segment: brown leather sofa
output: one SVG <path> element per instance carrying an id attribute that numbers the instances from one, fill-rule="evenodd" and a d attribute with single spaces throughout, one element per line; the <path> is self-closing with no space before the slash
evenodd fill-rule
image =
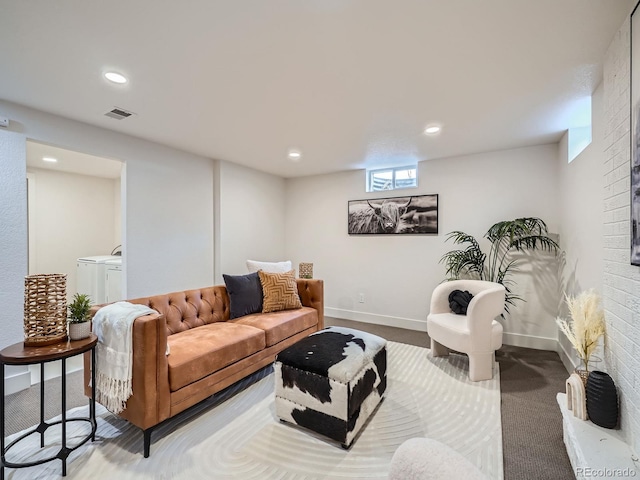
<path id="1" fill-rule="evenodd" d="M 142 429 L 144 434 L 144 456 L 149 457 L 152 430 L 155 426 L 273 362 L 277 353 L 312 333 L 324 328 L 324 316 L 323 281 L 316 279 L 297 279 L 298 292 L 303 307 L 299 309 L 249 315 L 229 320 L 229 298 L 225 286 L 216 286 L 131 300 L 128 302 L 147 305 L 159 313 L 138 317 L 133 324 L 133 369 L 132 386 L 133 392 L 120 416 Z M 85 355 L 85 394 L 91 396 L 89 358 Z M 92 316 L 99 309 L 97 305 L 92 311 Z"/>

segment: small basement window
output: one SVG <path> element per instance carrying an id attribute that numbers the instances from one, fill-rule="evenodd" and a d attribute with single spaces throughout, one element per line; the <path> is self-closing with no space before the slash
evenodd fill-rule
<path id="1" fill-rule="evenodd" d="M 588 147 L 592 141 L 592 97 L 588 96 L 577 101 L 573 106 L 570 116 L 572 126 L 568 130 L 567 147 L 568 163 L 570 163 Z"/>
<path id="2" fill-rule="evenodd" d="M 367 170 L 367 187 L 366 191 L 370 192 L 401 189 L 406 188 L 413 188 L 417 187 L 417 165 L 397 167 L 373 170 Z"/>

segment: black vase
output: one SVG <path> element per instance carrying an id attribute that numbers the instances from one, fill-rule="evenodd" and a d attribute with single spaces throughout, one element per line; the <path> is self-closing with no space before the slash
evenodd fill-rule
<path id="1" fill-rule="evenodd" d="M 611 429 L 616 427 L 618 422 L 618 399 L 616 387 L 611 377 L 606 373 L 599 371 L 593 371 L 589 373 L 586 388 L 586 402 L 588 417 L 593 423 L 602 427 Z"/>

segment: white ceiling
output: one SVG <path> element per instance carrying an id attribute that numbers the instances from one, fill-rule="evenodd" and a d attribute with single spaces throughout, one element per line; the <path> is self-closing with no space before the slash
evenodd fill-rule
<path id="1" fill-rule="evenodd" d="M 637 0 L 187 0 L 183 1 L 131 0 L 0 0 L 0 98 L 209 157 L 234 162 L 290 178 L 356 168 L 404 164 L 415 161 L 554 142 L 570 127 L 579 126 L 573 116 L 577 104 L 592 93 L 602 79 L 602 63 L 607 47 Z M 110 84 L 101 75 L 113 68 L 131 79 L 124 87 Z M 136 116 L 118 121 L 102 115 L 115 106 L 135 112 Z M 429 138 L 421 133 L 429 123 L 442 123 L 441 134 Z M 300 148 L 304 157 L 297 164 L 286 159 L 288 148 Z"/>
<path id="2" fill-rule="evenodd" d="M 26 149 L 27 165 L 31 169 L 36 168 L 85 175 L 96 176 L 113 179 L 120 178 L 122 169 L 122 162 L 89 155 L 31 141 L 27 141 Z M 56 158 L 57 162 L 53 163 L 43 161 L 44 157 Z"/>

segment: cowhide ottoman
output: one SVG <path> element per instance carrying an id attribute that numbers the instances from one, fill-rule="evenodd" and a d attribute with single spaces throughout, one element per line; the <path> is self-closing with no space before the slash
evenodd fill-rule
<path id="1" fill-rule="evenodd" d="M 386 386 L 386 339 L 353 329 L 338 327 L 328 327 L 298 342 L 277 355 L 275 365 L 275 401 L 276 415 L 282 420 L 308 429 L 341 443 L 343 448 L 348 448 L 382 399 Z"/>

